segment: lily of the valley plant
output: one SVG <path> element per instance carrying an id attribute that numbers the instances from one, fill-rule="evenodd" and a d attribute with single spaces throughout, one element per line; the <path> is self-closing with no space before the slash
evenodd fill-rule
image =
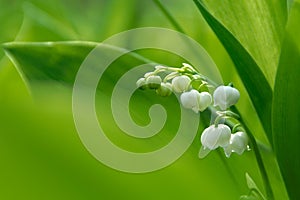
<path id="1" fill-rule="evenodd" d="M 202 149 L 200 149 L 199 156 L 201 158 L 205 157 L 210 151 L 219 148 L 223 148 L 226 156 L 229 157 L 234 152 L 240 155 L 246 150 L 248 149 L 248 137 L 241 124 L 238 120 L 239 116 L 228 109 L 238 102 L 240 95 L 239 91 L 235 88 L 231 86 L 226 86 L 222 85 L 215 87 L 213 83 L 209 83 L 207 78 L 198 72 L 191 66 L 189 64 L 183 63 L 183 67 L 179 68 L 160 66 L 156 66 L 154 71 L 146 73 L 143 78 L 140 78 L 137 82 L 137 86 L 141 89 L 154 89 L 158 95 L 166 97 L 172 94 L 172 92 L 180 95 L 180 101 L 183 107 L 192 110 L 196 113 L 202 112 L 206 109 L 213 107 L 215 107 L 214 111 L 217 116 L 211 125 L 204 130 L 201 136 Z M 222 123 L 226 118 L 234 118 L 235 122 L 235 125 L 231 127 Z M 162 72 L 167 75 L 161 77 Z M 236 131 L 238 127 L 240 131 Z"/>
<path id="2" fill-rule="evenodd" d="M 202 145 L 199 152 L 199 158 L 204 158 L 212 151 L 221 148 L 224 152 L 225 156 L 229 158 L 233 152 L 241 156 L 246 151 L 250 151 L 249 144 L 253 144 L 253 149 L 257 148 L 255 140 L 253 136 L 245 131 L 247 129 L 239 115 L 231 110 L 231 107 L 237 103 L 240 97 L 240 93 L 231 83 L 228 85 L 217 85 L 208 78 L 197 71 L 189 64 L 183 63 L 183 66 L 179 68 L 157 65 L 154 70 L 155 71 L 148 72 L 136 82 L 138 88 L 143 90 L 150 89 L 155 90 L 158 95 L 165 97 L 169 96 L 173 93 L 179 96 L 180 102 L 184 108 L 192 110 L 196 115 L 208 109 L 213 117 L 209 126 L 205 128 L 201 135 L 200 141 Z M 249 195 L 241 195 L 241 199 L 265 199 L 265 198 L 258 188 L 249 188 Z M 259 165 L 261 171 L 265 173 L 265 169 L 263 165 Z M 258 151 L 253 151 L 257 154 Z M 255 155 L 259 157 L 260 155 Z"/>

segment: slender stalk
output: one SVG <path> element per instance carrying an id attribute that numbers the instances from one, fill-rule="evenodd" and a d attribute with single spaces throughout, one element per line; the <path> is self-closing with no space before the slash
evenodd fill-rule
<path id="1" fill-rule="evenodd" d="M 240 122 L 242 123 L 245 130 L 248 135 L 249 138 L 252 145 L 252 146 L 256 159 L 263 181 L 267 196 L 267 199 L 272 200 L 274 199 L 274 195 L 272 190 L 270 182 L 265 166 L 263 162 L 262 156 L 259 149 L 258 145 L 254 136 L 248 127 L 245 123 L 242 118 L 240 118 Z M 236 112 L 239 116 L 240 114 L 236 108 L 234 107 L 233 106 L 234 112 Z"/>

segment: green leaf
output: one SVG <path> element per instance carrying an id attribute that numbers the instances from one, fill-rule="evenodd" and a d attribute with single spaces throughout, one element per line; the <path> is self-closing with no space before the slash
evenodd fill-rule
<path id="1" fill-rule="evenodd" d="M 257 186 L 255 182 L 247 172 L 245 175 L 246 177 L 247 185 L 250 190 L 254 190 L 257 191 L 260 196 L 264 199 L 266 199 L 259 188 Z"/>
<path id="2" fill-rule="evenodd" d="M 225 47 L 234 63 L 237 70 L 248 92 L 254 106 L 256 110 L 270 142 L 272 145 L 271 120 L 271 113 L 272 93 L 272 89 L 269 83 L 261 69 L 257 63 L 243 45 L 230 30 L 225 27 L 219 20 L 214 17 L 202 2 L 203 1 L 194 0 L 197 6 L 201 13 L 216 34 Z M 231 4 L 226 1 L 228 4 L 219 2 L 224 7 Z M 254 16 L 252 15 L 248 16 L 249 19 Z M 242 29 L 240 31 L 248 31 Z M 252 30 L 248 33 L 252 34 Z M 242 2 L 248 2 L 247 0 Z M 223 8 L 221 7 L 215 7 L 218 8 Z M 224 13 L 225 15 L 225 7 Z"/>
<path id="3" fill-rule="evenodd" d="M 241 1 L 235 1 L 229 0 L 219 1 L 199 0 L 199 2 L 203 2 L 208 12 L 224 26 L 236 39 L 245 49 L 258 65 L 271 87 L 273 88 L 276 71 L 280 54 L 281 44 L 287 17 L 287 2 L 284 0 L 263 0 Z M 217 32 L 218 37 L 220 36 Z"/>
<path id="4" fill-rule="evenodd" d="M 289 195 L 291 199 L 300 199 L 300 193 L 299 188 L 300 182 L 300 157 L 299 153 L 300 151 L 299 146 L 300 136 L 299 132 L 300 106 L 298 97 L 300 96 L 299 80 L 300 74 L 300 41 L 299 37 L 300 31 L 299 25 L 300 17 L 300 0 L 294 2 L 289 19 L 287 27 L 285 39 L 283 45 L 275 83 L 273 105 L 273 115 L 272 113 L 273 120 L 274 144 L 275 150 L 281 171 L 286 184 Z"/>
<path id="5" fill-rule="evenodd" d="M 30 43 L 15 42 L 11 43 L 2 44 L 5 51 L 17 68 L 25 82 L 29 83 L 41 80 L 46 81 L 55 81 L 60 82 L 66 85 L 72 85 L 75 79 L 75 76 L 81 63 L 87 55 L 97 44 L 92 42 L 57 42 L 35 43 Z"/>

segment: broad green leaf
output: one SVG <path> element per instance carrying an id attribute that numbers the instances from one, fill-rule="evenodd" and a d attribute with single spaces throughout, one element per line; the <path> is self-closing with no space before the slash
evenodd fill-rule
<path id="1" fill-rule="evenodd" d="M 225 0 L 221 1 L 198 0 L 204 4 L 210 14 L 215 18 L 229 31 L 251 56 L 257 64 L 265 76 L 272 89 L 273 88 L 275 76 L 279 58 L 281 46 L 281 42 L 283 35 L 286 22 L 287 12 L 287 4 L 286 0 L 262 0 L 240 1 Z M 219 33 L 217 33 L 218 37 L 220 37 Z"/>
<path id="2" fill-rule="evenodd" d="M 300 31 L 299 25 L 300 17 L 300 0 L 294 2 L 289 19 L 287 27 L 286 34 L 283 45 L 275 83 L 273 105 L 273 115 L 272 113 L 273 120 L 274 144 L 275 150 L 281 171 L 286 184 L 289 195 L 291 199 L 300 199 L 300 194 L 299 188 L 300 182 L 300 151 L 299 146 L 300 136 L 299 132 L 300 106 L 298 97 L 300 96 L 299 80 L 300 74 L 300 41 L 299 37 Z"/>
<path id="3" fill-rule="evenodd" d="M 33 43 L 29 43 L 15 42 L 13 43 L 9 43 L 3 44 L 5 51 L 17 68 L 25 82 L 44 81 L 55 81 L 60 82 L 67 85 L 67 84 L 72 85 L 75 79 L 75 76 L 81 63 L 87 55 L 98 43 L 86 42 L 61 42 Z"/>
<path id="4" fill-rule="evenodd" d="M 257 112 L 263 126 L 267 134 L 269 140 L 272 144 L 271 121 L 271 113 L 272 91 L 271 87 L 257 63 L 243 46 L 231 32 L 217 19 L 213 16 L 202 2 L 197 0 L 194 0 L 198 8 L 208 23 L 214 31 L 228 52 L 233 61 L 238 72 L 248 92 L 254 106 Z"/>

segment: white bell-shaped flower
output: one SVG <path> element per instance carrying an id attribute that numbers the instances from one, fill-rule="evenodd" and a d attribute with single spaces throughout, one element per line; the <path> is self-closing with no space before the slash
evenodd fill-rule
<path id="1" fill-rule="evenodd" d="M 234 152 L 240 155 L 248 148 L 248 139 L 249 141 L 247 134 L 244 132 L 237 132 L 233 134 L 231 134 L 230 140 L 230 144 L 226 147 L 224 149 L 225 155 L 228 157 L 230 157 L 231 153 Z"/>
<path id="2" fill-rule="evenodd" d="M 183 106 L 184 107 L 188 109 L 192 109 L 194 112 L 198 113 L 199 109 L 198 110 L 199 106 L 200 98 L 200 93 L 196 90 L 192 90 L 188 92 L 183 92 L 185 93 L 181 94 L 180 99 Z"/>
<path id="3" fill-rule="evenodd" d="M 230 142 L 231 130 L 227 125 L 222 124 L 218 124 L 218 126 L 212 125 L 205 129 L 202 134 L 201 137 L 201 141 L 204 150 L 206 149 L 213 150 L 219 147 L 223 147 L 224 148 L 228 146 Z"/>
<path id="4" fill-rule="evenodd" d="M 178 92 L 176 93 L 181 93 L 187 91 L 189 88 L 191 80 L 188 76 L 184 75 L 180 76 L 178 76 L 173 79 L 172 82 L 172 87 L 173 91 Z"/>
<path id="5" fill-rule="evenodd" d="M 146 79 L 146 83 L 147 85 L 150 89 L 156 89 L 160 87 L 162 80 L 160 76 L 155 75 L 151 75 L 152 76 L 148 76 Z"/>
<path id="6" fill-rule="evenodd" d="M 210 105 L 212 101 L 212 97 L 211 96 L 208 92 L 204 92 L 200 93 L 196 90 L 192 90 L 188 92 L 184 92 L 180 97 L 181 102 L 184 107 L 190 109 L 197 113 L 204 110 Z"/>
<path id="7" fill-rule="evenodd" d="M 213 96 L 214 100 L 214 106 L 218 106 L 223 110 L 225 110 L 231 106 L 237 103 L 238 99 L 239 101 L 240 94 L 238 90 L 230 86 L 219 86 L 214 92 Z"/>

